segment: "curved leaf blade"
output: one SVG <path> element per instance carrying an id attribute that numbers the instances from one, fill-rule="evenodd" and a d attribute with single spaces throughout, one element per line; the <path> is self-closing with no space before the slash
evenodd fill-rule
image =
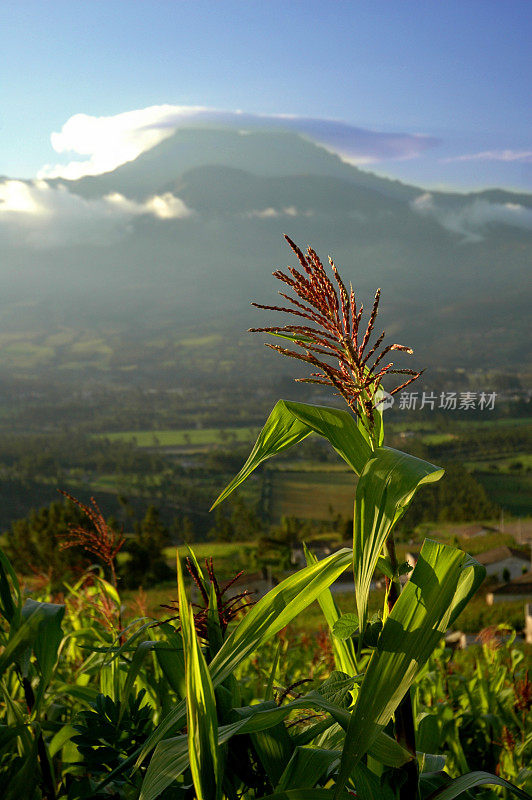
<path id="1" fill-rule="evenodd" d="M 431 794 L 426 800 L 453 800 L 465 792 L 482 785 L 490 785 L 501 786 L 514 793 L 515 795 L 523 800 L 532 800 L 531 794 L 517 787 L 505 780 L 489 773 L 481 771 L 476 772 L 472 772 L 454 779 L 449 785 Z"/>
<path id="2" fill-rule="evenodd" d="M 218 728 L 216 702 L 211 677 L 197 637 L 193 612 L 187 601 L 179 553 L 177 555 L 178 592 L 179 612 L 183 642 L 185 670 L 188 756 L 197 800 L 219 800 L 221 793 L 220 768 L 218 745 Z"/>
<path id="3" fill-rule="evenodd" d="M 188 751 L 192 776 L 196 792 L 197 800 L 217 800 L 221 797 L 220 764 L 218 748 L 218 729 L 216 705 L 214 691 L 209 671 L 195 632 L 193 612 L 190 608 L 187 624 L 183 623 L 185 615 L 181 616 L 183 629 L 187 627 L 190 634 L 186 636 L 185 657 L 185 669 L 187 696 Z"/>
<path id="4" fill-rule="evenodd" d="M 335 705 L 316 692 L 312 693 L 277 708 L 272 701 L 270 708 L 264 708 L 265 704 L 258 706 L 235 710 L 235 714 L 241 717 L 238 721 L 218 727 L 218 745 L 220 746 L 236 735 L 264 731 L 279 725 L 294 709 L 304 709 L 315 708 L 330 714 L 346 731 L 349 725 L 350 717 L 349 712 Z M 142 785 L 140 800 L 155 800 L 189 765 L 188 741 L 186 735 L 179 735 L 168 739 L 158 744 L 151 760 Z M 370 749 L 371 755 L 386 765 L 400 767 L 410 759 L 410 754 L 392 738 L 382 732 L 377 737 Z"/>
<path id="5" fill-rule="evenodd" d="M 342 641 L 332 636 L 331 641 L 335 662 L 337 669 L 351 675 L 355 675 L 358 671 L 355 651 L 355 647 L 351 641 Z M 326 588 L 317 598 L 319 604 L 331 632 L 341 615 L 333 596 L 330 588 Z M 304 554 L 308 565 L 318 563 L 317 557 L 304 545 Z"/>
<path id="6" fill-rule="evenodd" d="M 439 480 L 443 473 L 443 469 L 410 455 L 391 448 L 378 447 L 366 464 L 357 484 L 354 519 L 353 563 L 357 609 L 360 623 L 360 630 L 364 631 L 367 620 L 367 607 L 371 580 L 384 544 L 396 522 L 406 510 L 418 487 L 423 484 Z"/>
<path id="7" fill-rule="evenodd" d="M 485 575 L 485 569 L 470 556 L 459 549 L 426 539 L 412 575 L 385 622 L 375 651 L 372 656 L 352 714 L 345 742 L 338 785 L 343 787 L 353 767 L 368 750 L 377 735 L 387 725 L 401 700 L 449 626 L 480 585 Z"/>
<path id="8" fill-rule="evenodd" d="M 322 560 L 301 570 L 295 574 L 288 577 L 255 604 L 229 636 L 212 661 L 209 667 L 214 688 L 221 684 L 248 655 L 268 640 L 272 638 L 296 616 L 316 599 L 329 586 L 341 575 L 351 562 L 352 555 L 351 550 L 344 548 Z M 146 742 L 137 760 L 137 765 L 141 763 L 149 752 L 155 747 L 174 726 L 184 725 L 186 708 L 184 699 L 165 717 Z"/>
<path id="9" fill-rule="evenodd" d="M 211 510 L 228 497 L 264 461 L 298 443 L 314 432 L 326 438 L 332 445 L 336 451 L 357 474 L 361 472 L 372 451 L 369 445 L 360 432 L 355 419 L 351 414 L 339 409 L 280 400 L 276 404 L 258 437 L 249 457 L 240 471 L 213 503 Z"/>

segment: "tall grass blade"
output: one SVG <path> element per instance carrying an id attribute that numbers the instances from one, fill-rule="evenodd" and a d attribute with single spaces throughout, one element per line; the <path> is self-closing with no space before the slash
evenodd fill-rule
<path id="1" fill-rule="evenodd" d="M 177 559 L 178 571 L 178 587 L 179 611 L 184 648 L 187 716 L 187 735 L 189 759 L 197 800 L 220 800 L 221 791 L 217 712 L 214 691 L 209 671 L 198 641 L 195 629 L 193 612 L 187 602 L 179 555 Z"/>

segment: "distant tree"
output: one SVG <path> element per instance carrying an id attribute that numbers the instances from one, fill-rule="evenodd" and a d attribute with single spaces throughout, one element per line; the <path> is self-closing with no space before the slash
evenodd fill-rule
<path id="1" fill-rule="evenodd" d="M 214 516 L 214 523 L 208 533 L 208 538 L 214 541 L 231 541 L 235 540 L 235 529 L 233 524 L 225 509 L 220 506 L 218 506 L 215 511 Z"/>
<path id="2" fill-rule="evenodd" d="M 174 576 L 173 570 L 169 567 L 165 559 L 163 549 L 169 543 L 169 534 L 167 529 L 161 522 L 158 511 L 154 506 L 150 505 L 143 520 L 136 524 L 134 538 L 128 541 L 125 548 L 130 557 L 123 566 L 121 572 L 122 581 L 128 588 L 145 587 L 169 580 Z"/>
<path id="3" fill-rule="evenodd" d="M 451 464 L 446 467 L 445 476 L 437 483 L 422 487 L 419 498 L 409 509 L 399 524 L 401 528 L 406 527 L 414 527 L 421 522 L 432 521 L 468 521 L 493 518 L 498 513 L 498 507 L 491 501 L 482 485 L 461 465 Z"/>
<path id="4" fill-rule="evenodd" d="M 311 530 L 309 523 L 292 516 L 283 516 L 280 525 L 272 527 L 269 535 L 262 535 L 258 541 L 256 561 L 259 568 L 270 566 L 285 570 L 291 568 L 292 558 L 292 550 L 308 536 Z"/>
<path id="5" fill-rule="evenodd" d="M 232 502 L 231 521 L 234 531 L 235 540 L 243 541 L 257 538 L 262 533 L 262 524 L 260 518 L 253 508 L 248 505 L 242 498 L 237 498 Z"/>
<path id="6" fill-rule="evenodd" d="M 182 543 L 192 543 L 195 539 L 195 531 L 194 526 L 191 520 L 188 516 L 183 516 L 182 518 L 178 517 L 174 518 L 172 526 L 172 532 L 174 540 L 179 544 Z"/>
<path id="7" fill-rule="evenodd" d="M 91 563 L 87 555 L 78 548 L 62 549 L 61 544 L 68 538 L 71 526 L 84 526 L 87 521 L 85 514 L 70 501 L 63 502 L 57 501 L 38 510 L 32 510 L 28 516 L 14 522 L 6 534 L 6 551 L 16 570 L 23 575 L 39 574 L 48 577 L 53 590 L 59 589 L 63 582 L 82 572 Z"/>
<path id="8" fill-rule="evenodd" d="M 262 523 L 257 513 L 241 498 L 237 498 L 222 506 L 217 507 L 214 517 L 214 524 L 208 533 L 209 538 L 218 541 L 243 541 L 256 539 L 262 532 Z"/>

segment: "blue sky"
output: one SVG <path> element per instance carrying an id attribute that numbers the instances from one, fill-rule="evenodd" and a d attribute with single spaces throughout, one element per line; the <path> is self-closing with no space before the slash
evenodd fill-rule
<path id="1" fill-rule="evenodd" d="M 351 127 L 416 138 L 428 145 L 391 154 L 388 148 L 365 160 L 357 152 L 353 162 L 371 170 L 422 185 L 469 188 L 497 185 L 532 190 L 532 147 L 530 99 L 532 4 L 527 0 L 375 0 L 371 1 L 315 0 L 108 0 L 5 1 L 2 6 L 1 50 L 3 59 L 2 111 L 0 121 L 0 174 L 12 177 L 35 177 L 45 164 L 58 164 L 89 156 L 55 152 L 50 139 L 74 114 L 108 117 L 156 105 L 193 106 L 256 115 L 296 114 L 315 127 L 321 119 L 330 120 L 322 129 L 334 147 L 340 135 L 335 120 L 347 123 L 340 136 L 348 152 Z M 71 138 L 78 151 L 84 146 Z"/>

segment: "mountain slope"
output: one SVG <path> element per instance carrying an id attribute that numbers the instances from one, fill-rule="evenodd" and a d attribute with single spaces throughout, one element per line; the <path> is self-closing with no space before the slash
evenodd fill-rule
<path id="1" fill-rule="evenodd" d="M 194 325 L 223 325 L 233 339 L 249 322 L 257 322 L 256 312 L 249 309 L 249 299 L 275 300 L 271 270 L 292 259 L 280 235 L 285 231 L 301 245 L 312 244 L 324 258 L 330 251 L 346 279 L 351 281 L 367 304 L 377 286 L 383 287 L 382 317 L 389 333 L 419 347 L 422 359 L 457 366 L 510 366 L 522 361 L 529 302 L 523 283 L 531 259 L 530 215 L 531 197 L 498 190 L 466 194 L 430 192 L 362 172 L 297 134 L 266 131 L 248 133 L 210 128 L 202 130 L 183 130 L 114 172 L 73 181 L 55 180 L 39 190 L 27 185 L 52 209 L 21 230 L 5 228 L 2 243 L 4 258 L 3 295 L 0 301 L 0 330 L 66 324 L 99 329 L 117 325 L 125 333 L 142 330 L 180 331 Z M 161 198 L 157 207 L 150 205 L 154 196 Z"/>

